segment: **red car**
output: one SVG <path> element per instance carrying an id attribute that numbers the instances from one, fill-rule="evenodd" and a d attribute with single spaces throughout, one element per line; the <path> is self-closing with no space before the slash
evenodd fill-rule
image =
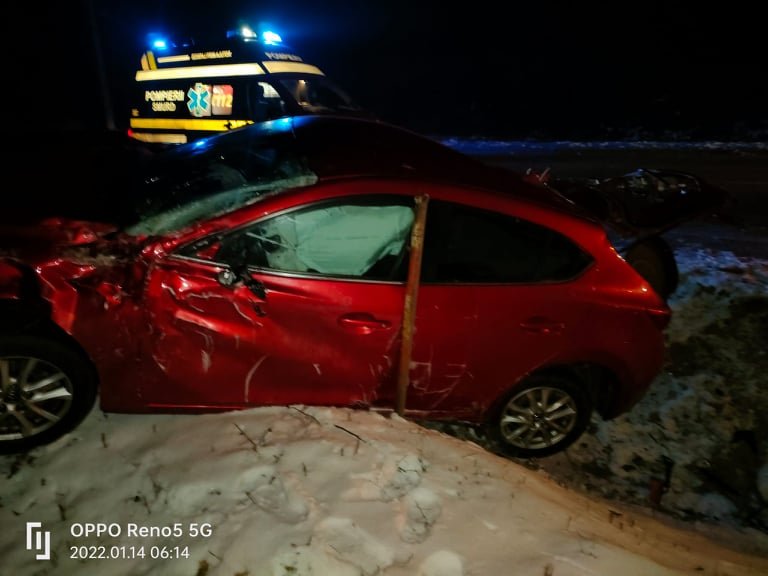
<path id="1" fill-rule="evenodd" d="M 544 456 L 567 447 L 585 430 L 593 410 L 610 419 L 633 407 L 662 367 L 668 306 L 612 247 L 602 226 L 552 190 L 527 182 L 516 174 L 492 168 L 423 137 L 382 123 L 358 119 L 305 116 L 268 122 L 172 149 L 150 160 L 131 193 L 84 206 L 93 213 L 122 203 L 106 224 L 50 218 L 29 233 L 18 227 L 2 236 L 6 256 L 0 262 L 0 450 L 21 451 L 53 440 L 75 427 L 91 409 L 98 392 L 102 410 L 114 412 L 218 411 L 265 405 L 308 404 L 388 409 L 395 405 L 415 197 L 429 197 L 404 415 L 417 419 L 452 420 L 482 424 L 499 447 L 514 456 Z"/>

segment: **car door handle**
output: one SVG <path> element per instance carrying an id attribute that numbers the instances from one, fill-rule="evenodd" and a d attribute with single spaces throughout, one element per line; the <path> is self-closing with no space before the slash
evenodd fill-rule
<path id="1" fill-rule="evenodd" d="M 369 334 L 375 331 L 390 329 L 391 325 L 390 321 L 380 320 L 368 313 L 351 313 L 339 317 L 338 324 L 342 327 L 350 331 L 360 334 Z"/>
<path id="2" fill-rule="evenodd" d="M 545 317 L 537 316 L 526 319 L 520 323 L 521 330 L 532 333 L 558 335 L 562 333 L 565 327 L 565 323 L 556 321 Z"/>

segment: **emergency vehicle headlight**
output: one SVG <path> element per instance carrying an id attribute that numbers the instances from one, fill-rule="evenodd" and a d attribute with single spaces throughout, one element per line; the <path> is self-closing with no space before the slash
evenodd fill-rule
<path id="1" fill-rule="evenodd" d="M 164 39 L 155 39 L 152 43 L 153 48 L 159 50 L 164 50 L 168 48 L 168 44 L 166 40 Z"/>

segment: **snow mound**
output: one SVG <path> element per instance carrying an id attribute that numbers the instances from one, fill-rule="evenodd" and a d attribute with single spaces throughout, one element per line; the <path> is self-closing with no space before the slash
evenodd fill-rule
<path id="1" fill-rule="evenodd" d="M 4 573 L 67 576 L 159 575 L 340 576 L 454 576 L 509 573 L 510 565 L 521 573 L 544 574 L 621 574 L 629 576 L 683 574 L 702 566 L 698 573 L 717 575 L 722 561 L 744 569 L 739 574 L 757 574 L 768 569 L 768 561 L 727 549 L 692 533 L 672 530 L 646 517 L 624 512 L 625 528 L 618 530 L 611 524 L 616 508 L 590 501 L 521 466 L 462 441 L 403 420 L 362 411 L 289 407 L 195 416 L 91 414 L 79 429 L 57 442 L 26 455 L 0 458 L 0 472 L 5 476 L 0 519 L 6 535 L 0 542 Z M 25 522 L 39 522 L 51 535 L 51 561 L 38 561 L 25 544 Z M 88 523 L 118 526 L 120 534 L 81 535 L 72 526 Z M 119 557 L 105 560 L 76 557 L 100 548 Z M 128 536 L 128 525 L 167 531 Z M 143 550 L 144 557 L 129 555 L 131 550 Z M 159 558 L 171 551 L 179 557 Z"/>
<path id="2" fill-rule="evenodd" d="M 768 143 L 761 141 L 696 141 L 674 140 L 667 141 L 645 140 L 583 141 L 554 140 L 550 141 L 523 140 L 498 140 L 483 138 L 464 138 L 453 137 L 441 139 L 443 144 L 463 153 L 476 156 L 567 152 L 590 150 L 694 150 L 762 151 L 768 149 Z"/>
<path id="3" fill-rule="evenodd" d="M 321 521 L 315 528 L 315 539 L 324 547 L 330 550 L 332 555 L 342 562 L 352 565 L 364 576 L 371 576 L 377 574 L 393 564 L 394 556 L 393 550 L 384 545 L 374 536 L 357 526 L 351 519 L 330 517 Z"/>
<path id="4" fill-rule="evenodd" d="M 765 393 L 768 353 L 768 259 L 738 257 L 730 252 L 684 248 L 676 250 L 681 282 L 669 302 L 673 315 L 666 334 L 668 357 L 664 372 L 655 381 L 644 398 L 629 413 L 607 423 L 595 417 L 589 432 L 564 453 L 535 463 L 565 484 L 620 501 L 659 508 L 684 519 L 710 521 L 749 530 L 757 529 L 768 535 L 768 508 L 765 503 L 765 468 L 768 464 L 768 397 Z"/>
<path id="5" fill-rule="evenodd" d="M 460 557 L 450 551 L 442 550 L 436 552 L 431 555 L 423 562 L 419 568 L 418 576 L 464 576 L 463 564 Z"/>
<path id="6" fill-rule="evenodd" d="M 403 525 L 401 529 L 401 538 L 404 542 L 415 543 L 423 542 L 429 536 L 431 527 L 440 517 L 442 510 L 441 500 L 434 492 L 425 488 L 416 488 L 406 496 L 404 504 L 405 513 Z"/>

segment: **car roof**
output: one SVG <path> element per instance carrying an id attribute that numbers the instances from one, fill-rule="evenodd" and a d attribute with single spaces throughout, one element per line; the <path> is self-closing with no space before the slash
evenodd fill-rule
<path id="1" fill-rule="evenodd" d="M 249 139 L 268 137 L 290 139 L 292 144 L 307 160 L 312 171 L 323 181 L 365 176 L 380 178 L 415 178 L 494 191 L 581 216 L 586 216 L 574 204 L 552 189 L 527 182 L 519 173 L 486 164 L 426 136 L 381 120 L 348 116 L 324 115 L 302 115 L 254 124 L 229 133 L 214 136 L 208 139 L 214 145 L 245 145 Z M 189 151 L 207 146 L 198 142 L 179 147 Z"/>
<path id="2" fill-rule="evenodd" d="M 87 133 L 80 134 L 74 142 L 72 135 L 50 141 L 31 138 L 28 145 L 17 150 L 24 159 L 33 158 L 47 169 L 32 176 L 25 172 L 24 181 L 34 189 L 21 197 L 13 198 L 0 222 L 36 221 L 42 217 L 57 216 L 122 224 L 135 199 L 140 199 L 144 181 L 166 162 L 174 163 L 223 150 L 247 149 L 251 140 L 274 138 L 303 156 L 320 182 L 361 177 L 418 179 L 493 191 L 584 217 L 574 204 L 553 190 L 528 183 L 517 173 L 485 164 L 418 133 L 380 120 L 346 116 L 320 115 L 302 115 L 259 123 L 183 145 L 173 146 L 161 152 L 150 152 L 130 139 Z M 72 189 L 69 194 L 60 194 L 61 188 Z"/>

